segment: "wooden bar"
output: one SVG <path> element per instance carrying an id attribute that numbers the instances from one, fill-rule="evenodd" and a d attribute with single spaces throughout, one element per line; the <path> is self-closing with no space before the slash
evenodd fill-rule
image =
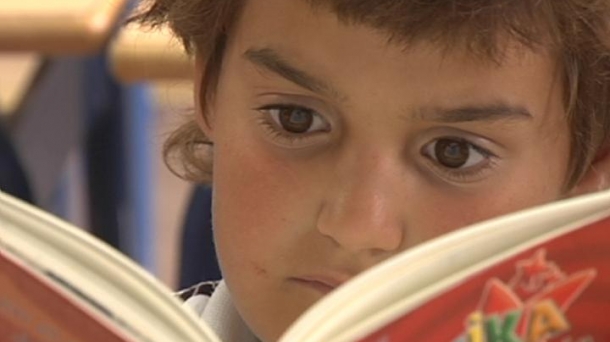
<path id="1" fill-rule="evenodd" d="M 3 117 L 9 118 L 21 105 L 26 95 L 29 91 L 39 70 L 42 63 L 41 57 L 37 54 L 25 53 L 15 54 L 0 54 L 0 83 L 0 120 Z"/>
<path id="2" fill-rule="evenodd" d="M 193 63 L 191 57 L 185 53 L 180 41 L 170 33 L 169 28 L 165 27 L 154 29 L 141 27 L 135 23 L 122 29 L 117 38 L 111 43 L 110 52 L 111 69 L 116 77 L 124 82 L 151 81 L 177 79 L 191 79 L 193 71 Z"/>
<path id="3" fill-rule="evenodd" d="M 1 0 L 0 5 L 0 51 L 19 51 L 36 52 L 48 55 L 86 54 L 99 52 L 110 36 L 127 5 L 127 0 Z"/>

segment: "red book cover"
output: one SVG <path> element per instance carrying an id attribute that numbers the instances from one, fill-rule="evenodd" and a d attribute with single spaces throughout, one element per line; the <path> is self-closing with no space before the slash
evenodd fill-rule
<path id="1" fill-rule="evenodd" d="M 36 274 L 10 255 L 0 249 L 0 341 L 55 342 L 122 342 L 131 341 L 105 320 L 98 318 L 75 300 L 65 294 L 50 280 Z"/>
<path id="2" fill-rule="evenodd" d="M 610 342 L 610 217 L 602 220 L 538 244 L 476 273 L 374 333 L 364 338 L 360 342 L 420 341 L 483 342 Z"/>

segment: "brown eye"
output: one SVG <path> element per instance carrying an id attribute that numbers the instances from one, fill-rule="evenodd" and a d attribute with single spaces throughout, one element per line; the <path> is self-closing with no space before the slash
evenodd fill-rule
<path id="1" fill-rule="evenodd" d="M 487 174 L 486 171 L 490 171 L 495 166 L 499 159 L 498 156 L 486 148 L 474 143 L 469 139 L 458 136 L 443 136 L 430 141 L 421 148 L 420 153 L 427 159 L 424 164 L 437 176 L 452 183 L 469 183 L 484 179 Z M 473 136 L 473 140 L 486 144 L 492 143 Z"/>
<path id="2" fill-rule="evenodd" d="M 455 137 L 447 137 L 437 139 L 426 145 L 422 150 L 422 154 L 426 156 L 444 168 L 453 169 L 466 169 L 480 165 L 493 156 L 490 152 L 468 141 L 468 140 Z"/>
<path id="3" fill-rule="evenodd" d="M 283 108 L 279 109 L 278 117 L 279 123 L 287 132 L 298 134 L 307 132 L 312 126 L 314 119 L 314 115 L 310 110 L 303 108 L 294 107 L 292 108 Z"/>
<path id="4" fill-rule="evenodd" d="M 471 147 L 472 145 L 465 141 L 452 139 L 439 139 L 434 146 L 434 155 L 436 160 L 445 167 L 452 168 L 458 168 L 464 166 L 469 160 Z"/>
<path id="5" fill-rule="evenodd" d="M 271 132 L 274 139 L 280 138 L 285 139 L 301 139 L 298 146 L 307 146 L 303 139 L 308 139 L 308 142 L 319 141 L 321 137 L 332 130 L 330 123 L 325 119 L 323 115 L 312 109 L 296 105 L 286 104 L 273 104 L 257 109 L 265 115 L 263 122 L 265 127 Z M 295 145 L 293 140 L 289 144 Z"/>

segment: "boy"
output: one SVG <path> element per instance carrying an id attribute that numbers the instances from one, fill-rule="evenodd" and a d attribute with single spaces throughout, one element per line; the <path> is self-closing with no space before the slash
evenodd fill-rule
<path id="1" fill-rule="evenodd" d="M 303 311 L 329 292 L 362 271 L 414 245 L 472 223 L 534 205 L 605 188 L 610 170 L 610 157 L 608 153 L 610 49 L 608 24 L 610 3 L 605 0 L 421 1 L 417 0 L 157 0 L 139 20 L 149 23 L 168 22 L 195 56 L 196 119 L 179 130 L 168 142 L 166 153 L 180 152 L 187 177 L 212 182 L 215 241 L 224 279 L 209 300 L 198 294 L 187 300 L 216 329 L 224 341 L 276 340 Z"/>

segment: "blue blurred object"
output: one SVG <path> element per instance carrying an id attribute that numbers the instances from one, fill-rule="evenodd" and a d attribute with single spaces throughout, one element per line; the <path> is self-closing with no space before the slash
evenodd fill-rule
<path id="1" fill-rule="evenodd" d="M 213 233 L 211 216 L 212 198 L 212 188 L 200 185 L 194 188 L 187 211 L 183 228 L 181 259 L 179 283 L 179 288 L 185 288 L 203 281 L 213 280 L 217 280 L 221 278 L 221 274 L 219 268 L 213 241 Z"/>
<path id="2" fill-rule="evenodd" d="M 123 167 L 123 172 L 125 179 L 125 202 L 126 224 L 129 229 L 123 230 L 121 236 L 121 249 L 128 252 L 130 256 L 136 260 L 151 273 L 157 274 L 157 256 L 156 231 L 154 215 L 154 197 L 163 195 L 157 192 L 155 178 L 155 163 L 154 156 L 156 151 L 154 147 L 156 112 L 152 105 L 152 97 L 148 88 L 143 85 L 123 86 L 123 98 L 122 125 L 124 129 L 123 135 L 125 163 Z"/>
<path id="3" fill-rule="evenodd" d="M 87 59 L 85 77 L 87 81 L 85 96 L 85 112 L 87 117 L 85 150 L 88 176 L 90 228 L 94 234 L 125 253 L 150 272 L 156 274 L 156 259 L 157 253 L 154 214 L 154 196 L 157 196 L 154 181 L 154 143 L 155 114 L 148 88 L 143 85 L 121 85 L 113 78 L 108 69 L 107 55 Z"/>
<path id="4" fill-rule="evenodd" d="M 0 190 L 30 203 L 33 203 L 33 197 L 27 177 L 13 146 L 5 129 L 0 122 Z"/>
<path id="5" fill-rule="evenodd" d="M 120 213 L 125 212 L 126 193 L 125 158 L 125 130 L 123 117 L 128 114 L 123 112 L 125 97 L 123 89 L 111 76 L 108 70 L 107 56 L 96 56 L 88 58 L 84 63 L 82 76 L 83 82 L 81 115 L 85 117 L 83 149 L 85 153 L 85 167 L 87 174 L 87 189 L 89 196 L 88 210 L 89 214 L 89 228 L 92 233 L 104 241 L 130 255 L 130 251 L 123 250 L 122 232 L 130 229 L 122 218 Z"/>

